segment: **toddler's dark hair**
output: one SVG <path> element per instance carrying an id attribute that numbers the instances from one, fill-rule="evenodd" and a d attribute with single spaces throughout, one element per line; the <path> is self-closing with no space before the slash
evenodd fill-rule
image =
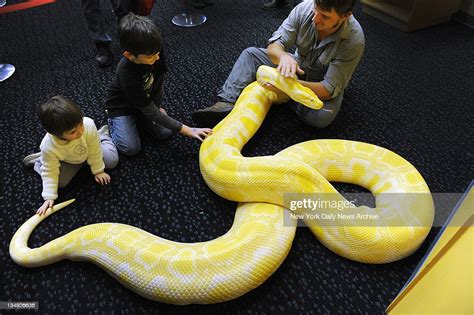
<path id="1" fill-rule="evenodd" d="M 129 13 L 121 19 L 118 29 L 120 45 L 125 50 L 136 56 L 140 54 L 150 55 L 160 52 L 162 48 L 162 38 L 158 28 L 149 18 L 143 16 L 139 16 L 132 13 Z"/>
<path id="2" fill-rule="evenodd" d="M 83 121 L 83 113 L 76 103 L 62 96 L 55 96 L 50 98 L 47 102 L 39 106 L 38 115 L 42 125 L 48 133 L 56 136 L 61 137 L 64 132 L 71 130 Z"/>

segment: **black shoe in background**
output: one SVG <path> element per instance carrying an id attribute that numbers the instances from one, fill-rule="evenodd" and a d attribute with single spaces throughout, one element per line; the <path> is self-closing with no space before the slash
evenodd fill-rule
<path id="1" fill-rule="evenodd" d="M 286 0 L 271 0 L 271 1 L 264 3 L 262 9 L 265 10 L 269 10 L 283 8 L 288 6 L 289 4 L 290 3 Z"/>
<path id="2" fill-rule="evenodd" d="M 98 66 L 101 67 L 107 67 L 111 65 L 112 63 L 112 56 L 110 48 L 110 43 L 105 43 L 101 42 L 103 43 L 96 43 L 97 52 L 96 53 L 95 60 Z"/>
<path id="3" fill-rule="evenodd" d="M 191 5 L 196 8 L 201 9 L 205 8 L 206 5 L 204 1 L 202 0 L 191 0 Z"/>

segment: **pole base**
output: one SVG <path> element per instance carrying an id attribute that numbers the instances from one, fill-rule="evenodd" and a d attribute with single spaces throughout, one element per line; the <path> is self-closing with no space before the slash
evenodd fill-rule
<path id="1" fill-rule="evenodd" d="M 7 79 L 14 73 L 15 69 L 15 68 L 13 65 L 9 64 L 0 64 L 0 82 L 1 82 Z"/>
<path id="2" fill-rule="evenodd" d="M 200 25 L 204 23 L 207 19 L 207 17 L 203 15 L 199 14 L 183 14 L 185 13 L 174 16 L 172 19 L 173 24 L 183 27 L 192 27 Z"/>

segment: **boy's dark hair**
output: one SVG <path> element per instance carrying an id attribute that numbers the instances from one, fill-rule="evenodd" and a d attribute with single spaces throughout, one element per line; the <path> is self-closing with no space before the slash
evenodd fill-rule
<path id="1" fill-rule="evenodd" d="M 357 1 L 358 0 L 314 0 L 314 3 L 317 8 L 319 8 L 324 11 L 330 11 L 333 9 L 341 16 L 347 13 L 351 12 Z"/>
<path id="2" fill-rule="evenodd" d="M 48 133 L 56 136 L 61 137 L 64 132 L 71 130 L 83 121 L 83 113 L 76 103 L 62 96 L 55 96 L 50 98 L 47 102 L 39 106 L 38 115 L 42 125 Z"/>
<path id="3" fill-rule="evenodd" d="M 125 50 L 136 56 L 140 54 L 150 55 L 160 52 L 162 48 L 162 38 L 158 28 L 149 18 L 143 16 L 139 16 L 132 13 L 129 13 L 121 19 L 118 29 L 120 45 Z"/>

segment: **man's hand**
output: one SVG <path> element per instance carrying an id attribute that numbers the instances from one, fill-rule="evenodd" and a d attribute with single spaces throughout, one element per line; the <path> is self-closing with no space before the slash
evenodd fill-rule
<path id="1" fill-rule="evenodd" d="M 42 206 L 38 209 L 36 213 L 41 216 L 41 215 L 45 214 L 48 209 L 52 208 L 54 204 L 54 200 L 45 200 L 45 201 Z"/>
<path id="2" fill-rule="evenodd" d="M 160 113 L 161 112 L 166 115 L 167 115 L 167 113 L 164 108 L 160 107 L 159 111 L 160 109 Z"/>
<path id="3" fill-rule="evenodd" d="M 109 184 L 111 180 L 111 178 L 107 173 L 103 172 L 95 175 L 95 181 L 100 184 L 103 185 Z"/>
<path id="4" fill-rule="evenodd" d="M 197 128 L 189 127 L 183 124 L 182 128 L 180 131 L 182 134 L 191 138 L 195 138 L 201 141 L 201 142 L 208 136 L 212 134 L 212 129 L 206 128 Z"/>
<path id="5" fill-rule="evenodd" d="M 299 66 L 297 62 L 292 56 L 287 53 L 285 53 L 280 56 L 280 60 L 277 69 L 281 74 L 282 75 L 288 77 L 295 77 L 296 74 L 304 74 L 304 72 Z"/>

